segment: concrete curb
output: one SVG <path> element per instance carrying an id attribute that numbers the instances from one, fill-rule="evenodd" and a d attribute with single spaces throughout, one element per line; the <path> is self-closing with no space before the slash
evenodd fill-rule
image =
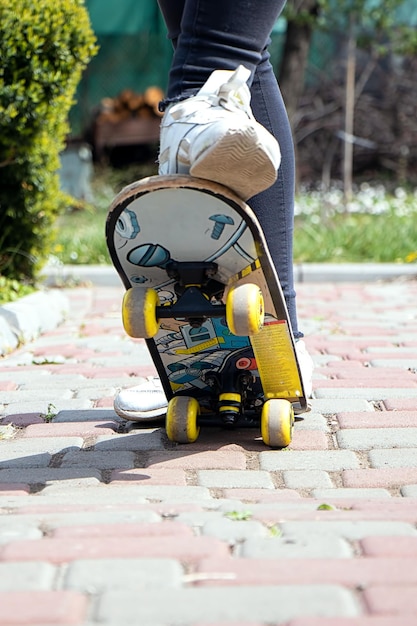
<path id="1" fill-rule="evenodd" d="M 299 283 L 334 282 L 362 282 L 380 280 L 391 280 L 403 277 L 410 278 L 417 278 L 417 266 L 412 264 L 365 263 L 331 264 L 310 264 L 299 264 L 294 266 L 295 281 Z M 97 286 L 121 286 L 121 281 L 112 265 L 66 265 L 58 267 L 50 267 L 45 269 L 43 275 L 44 282 L 48 286 L 65 285 L 69 283 L 83 283 L 87 282 Z"/>
<path id="2" fill-rule="evenodd" d="M 40 334 L 56 326 L 63 321 L 69 309 L 68 300 L 61 290 L 52 288 L 88 283 L 100 287 L 113 287 L 122 286 L 120 279 L 112 265 L 65 265 L 45 267 L 42 276 L 43 285 L 49 288 L 0 307 L 0 356 L 13 350 L 21 343 L 33 340 Z M 417 266 L 405 264 L 304 264 L 294 265 L 295 283 L 346 282 L 361 282 L 383 280 L 392 280 L 400 278 L 417 278 Z"/>
<path id="3" fill-rule="evenodd" d="M 39 291 L 13 302 L 0 306 L 0 355 L 2 356 L 13 350 L 20 344 L 33 340 L 43 333 L 53 329 L 63 321 L 69 310 L 69 301 L 62 291 L 54 289 Z"/>

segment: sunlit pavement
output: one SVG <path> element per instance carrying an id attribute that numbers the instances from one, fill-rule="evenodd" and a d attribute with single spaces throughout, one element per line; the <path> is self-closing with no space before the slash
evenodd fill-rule
<path id="1" fill-rule="evenodd" d="M 297 421 L 290 448 L 280 451 L 267 449 L 256 430 L 223 431 L 205 427 L 194 445 L 169 444 L 161 424 L 138 425 L 120 420 L 111 408 L 115 392 L 155 372 L 143 341 L 126 338 L 120 319 L 121 286 L 105 281 L 61 292 L 68 302 L 67 320 L 0 359 L 0 624 L 144 625 L 251 625 L 282 624 L 286 626 L 416 626 L 417 615 L 417 281 L 395 277 L 388 281 L 358 282 L 298 282 L 298 312 L 315 365 L 313 410 Z"/>

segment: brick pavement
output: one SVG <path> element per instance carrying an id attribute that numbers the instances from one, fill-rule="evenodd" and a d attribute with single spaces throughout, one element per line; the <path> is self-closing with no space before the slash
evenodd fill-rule
<path id="1" fill-rule="evenodd" d="M 385 283 L 307 284 L 299 285 L 299 313 L 316 366 L 312 412 L 296 422 L 293 442 L 286 451 L 267 450 L 255 430 L 223 431 L 205 427 L 196 443 L 188 446 L 169 443 L 160 424 L 135 425 L 121 421 L 111 409 L 115 391 L 155 372 L 143 342 L 128 339 L 122 330 L 119 313 L 122 290 L 118 287 L 94 287 L 69 290 L 70 314 L 65 323 L 0 359 L 0 625 L 57 625 L 228 626 L 417 626 L 417 281 L 398 280 Z"/>

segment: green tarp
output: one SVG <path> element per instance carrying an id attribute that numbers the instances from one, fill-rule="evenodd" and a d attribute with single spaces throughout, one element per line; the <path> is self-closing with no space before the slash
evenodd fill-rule
<path id="1" fill-rule="evenodd" d="M 87 0 L 86 5 L 88 9 L 93 27 L 97 35 L 129 35 L 136 34 L 143 31 L 158 32 L 165 32 L 165 29 L 156 0 Z"/>

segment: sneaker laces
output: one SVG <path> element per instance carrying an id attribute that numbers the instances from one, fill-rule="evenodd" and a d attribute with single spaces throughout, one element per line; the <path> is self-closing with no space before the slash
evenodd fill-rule
<path id="1" fill-rule="evenodd" d="M 201 103 L 203 108 L 207 108 L 219 106 L 231 112 L 240 112 L 244 111 L 250 119 L 254 119 L 250 106 L 250 92 L 246 81 L 250 75 L 250 71 L 241 65 L 231 74 L 229 79 L 218 87 L 217 91 L 213 92 L 206 92 L 203 87 L 199 93 L 188 99 L 173 105 L 169 108 L 169 113 L 175 120 L 186 117 L 196 112 L 196 104 Z"/>
<path id="2" fill-rule="evenodd" d="M 233 111 L 237 109 L 245 111 L 249 117 L 253 117 L 250 105 L 250 92 L 246 81 L 250 75 L 250 71 L 243 66 L 241 64 L 233 73 L 228 81 L 221 85 L 218 91 L 218 103 L 226 109 Z"/>

